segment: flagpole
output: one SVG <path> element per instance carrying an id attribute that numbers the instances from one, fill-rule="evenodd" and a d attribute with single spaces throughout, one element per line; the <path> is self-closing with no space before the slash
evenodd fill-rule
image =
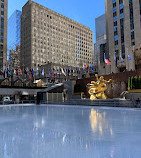
<path id="1" fill-rule="evenodd" d="M 106 68 L 105 57 L 105 52 L 104 54 L 104 59 L 105 71 L 105 76 L 106 74 Z"/>
<path id="2" fill-rule="evenodd" d="M 129 63 L 127 53 L 126 54 L 126 59 L 128 60 L 126 60 L 128 63 L 128 72 L 129 70 Z M 127 51 L 129 55 L 128 49 L 127 47 Z"/>

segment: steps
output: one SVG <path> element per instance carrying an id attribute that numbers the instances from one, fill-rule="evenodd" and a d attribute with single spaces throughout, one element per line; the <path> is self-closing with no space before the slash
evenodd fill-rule
<path id="1" fill-rule="evenodd" d="M 132 101 L 128 100 L 113 99 L 103 100 L 93 100 L 93 101 L 89 99 L 71 99 L 73 100 L 69 100 L 65 102 L 47 102 L 47 104 L 55 104 L 70 105 L 75 105 L 90 106 L 99 106 L 114 107 L 127 107 L 134 108 L 135 106 Z"/>

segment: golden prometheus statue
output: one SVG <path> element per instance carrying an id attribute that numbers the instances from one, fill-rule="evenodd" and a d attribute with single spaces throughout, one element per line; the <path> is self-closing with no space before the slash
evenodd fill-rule
<path id="1" fill-rule="evenodd" d="M 90 81 L 92 82 L 87 84 L 89 87 L 90 88 L 88 92 L 90 94 L 90 98 L 91 100 L 102 99 L 108 99 L 108 98 L 105 93 L 105 92 L 107 89 L 107 84 L 111 82 L 112 80 L 111 79 L 108 81 L 104 80 L 104 78 L 102 75 L 99 79 L 97 73 L 95 76 L 97 80 L 96 82 L 94 81 Z"/>

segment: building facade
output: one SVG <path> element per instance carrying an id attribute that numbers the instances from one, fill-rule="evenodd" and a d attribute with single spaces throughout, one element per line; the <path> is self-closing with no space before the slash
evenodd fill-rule
<path id="1" fill-rule="evenodd" d="M 1 3 L 0 8 L 1 9 L 0 16 L 1 16 L 0 21 L 0 38 L 1 36 L 0 41 L 0 70 L 4 70 L 5 66 L 7 63 L 7 6 L 8 0 L 0 0 Z"/>
<path id="2" fill-rule="evenodd" d="M 17 70 L 15 69 L 20 69 L 20 45 L 16 46 L 16 49 L 11 49 L 9 52 L 9 57 L 8 64 L 9 70 L 15 70 L 13 69 Z"/>
<path id="3" fill-rule="evenodd" d="M 135 70 L 136 66 L 136 54 L 135 52 L 136 48 L 140 47 L 141 43 L 141 0 L 105 0 L 106 12 L 106 24 L 107 40 L 107 44 L 110 58 L 111 62 L 110 72 L 112 73 L 134 70 Z"/>
<path id="4" fill-rule="evenodd" d="M 49 9 L 34 2 L 29 0 L 22 9 L 21 26 L 21 58 L 22 66 L 30 68 L 37 68 L 40 66 L 45 65 L 49 63 L 54 63 L 62 65 L 66 65 L 70 66 L 79 67 L 79 66 L 83 67 L 83 63 L 88 64 L 88 65 L 93 64 L 93 57 L 94 53 L 93 48 L 93 33 L 89 28 L 74 21 Z"/>
<path id="5" fill-rule="evenodd" d="M 94 61 L 96 66 L 99 73 L 100 75 L 101 73 L 101 61 L 103 61 L 99 58 L 102 56 L 101 53 L 103 54 L 103 52 L 100 52 L 100 46 L 101 44 L 105 44 L 106 42 L 106 25 L 105 14 L 102 15 L 95 19 L 96 36 L 96 43 L 94 45 Z"/>
<path id="6" fill-rule="evenodd" d="M 21 31 L 21 14 L 22 12 L 18 10 L 15 10 L 11 16 L 9 17 L 8 22 L 8 32 L 7 45 L 8 49 L 7 53 L 8 59 L 8 65 L 9 69 L 16 69 L 20 67 L 20 62 L 19 64 L 20 60 L 19 61 L 20 53 L 20 49 L 21 35 L 20 37 Z"/>
<path id="7" fill-rule="evenodd" d="M 21 36 L 20 38 L 21 28 L 21 16 L 22 12 L 18 10 L 15 10 L 11 16 L 9 17 L 8 22 L 8 36 L 7 43 L 8 51 L 13 50 L 11 49 L 16 50 L 16 48 L 19 44 L 20 46 Z"/>

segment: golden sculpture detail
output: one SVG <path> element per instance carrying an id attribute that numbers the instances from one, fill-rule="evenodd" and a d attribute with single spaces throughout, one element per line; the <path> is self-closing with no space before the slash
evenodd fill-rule
<path id="1" fill-rule="evenodd" d="M 97 73 L 95 76 L 97 80 L 96 82 L 94 81 L 90 81 L 92 82 L 87 85 L 91 88 L 90 89 L 88 92 L 90 94 L 90 98 L 91 100 L 100 99 L 107 99 L 107 97 L 105 93 L 105 92 L 107 89 L 107 83 L 110 83 L 111 82 L 111 78 L 109 81 L 104 80 L 104 78 L 102 75 L 99 79 Z"/>

